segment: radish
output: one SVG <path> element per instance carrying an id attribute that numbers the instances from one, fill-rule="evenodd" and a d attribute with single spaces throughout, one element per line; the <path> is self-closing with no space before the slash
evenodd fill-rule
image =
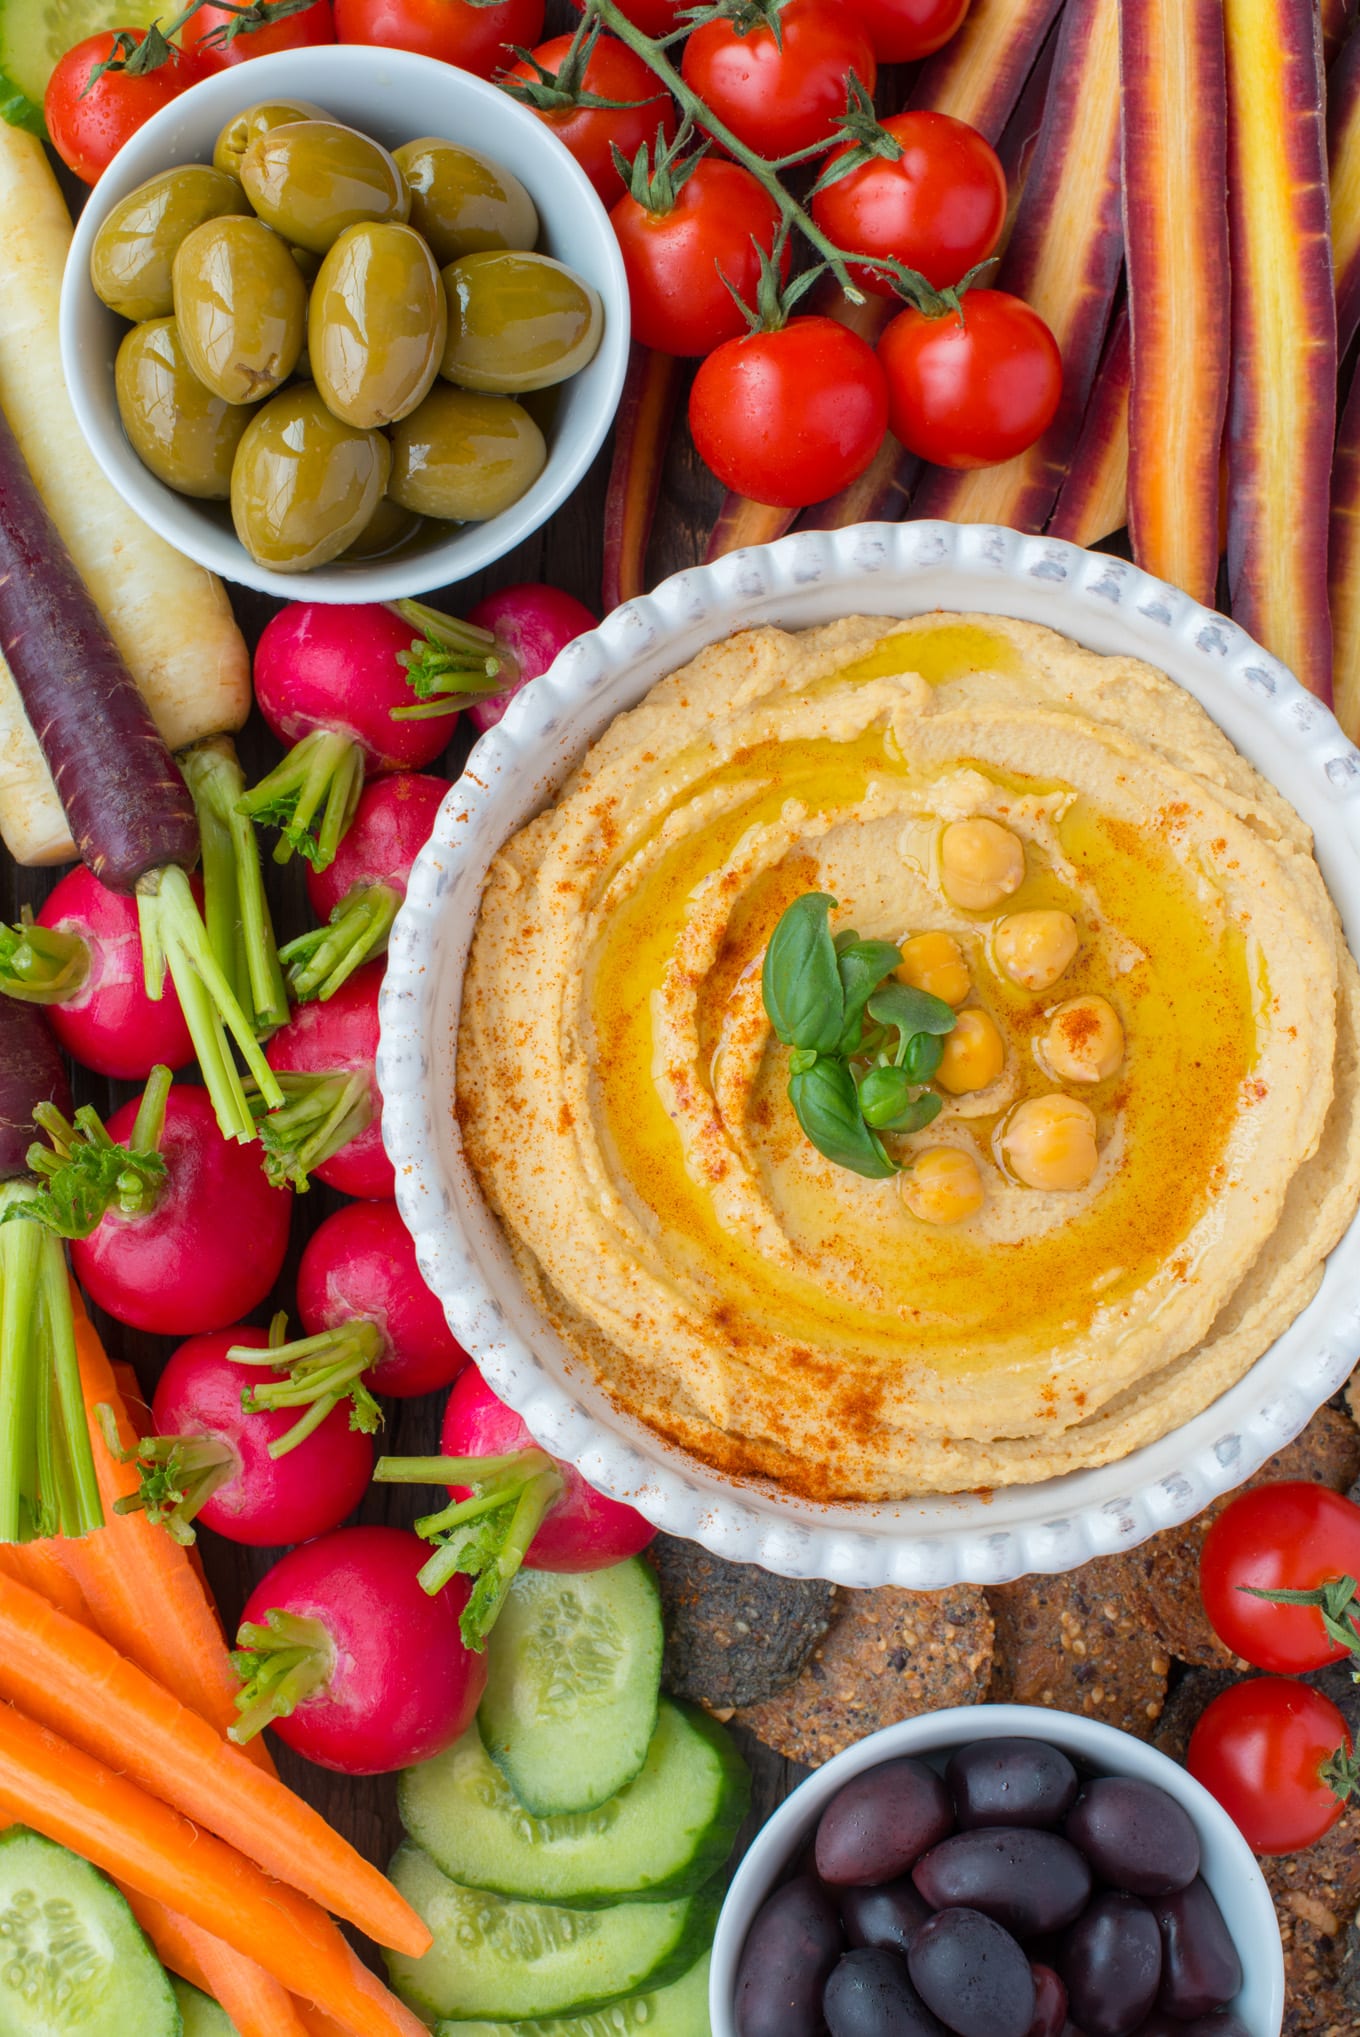
<path id="1" fill-rule="evenodd" d="M 373 1476 L 380 1483 L 447 1483 L 454 1504 L 416 1523 L 418 1535 L 439 1545 L 420 1571 L 423 1589 L 436 1594 L 459 1572 L 477 1579 L 461 1623 L 469 1647 L 483 1648 L 519 1567 L 571 1573 L 601 1569 L 637 1554 L 651 1542 L 657 1530 L 634 1508 L 595 1491 L 574 1466 L 539 1450 L 523 1420 L 494 1394 L 471 1362 L 462 1371 L 447 1402 L 441 1433 L 442 1456 L 425 1459 L 380 1458 Z"/>
<path id="2" fill-rule="evenodd" d="M 365 788 L 352 824 L 333 860 L 323 872 L 309 867 L 305 878 L 313 913 L 328 923 L 294 939 L 281 953 L 294 997 L 328 999 L 359 965 L 386 951 L 390 930 L 405 893 L 411 866 L 430 835 L 442 800 L 451 788 L 450 780 L 419 773 L 388 775 Z"/>
<path id="3" fill-rule="evenodd" d="M 324 1220 L 304 1248 L 297 1275 L 297 1308 L 307 1336 L 274 1349 L 270 1362 L 282 1378 L 252 1387 L 247 1395 L 251 1407 L 278 1409 L 311 1405 L 319 1421 L 347 1397 L 355 1404 L 350 1419 L 375 1428 L 379 1417 L 374 1392 L 407 1399 L 451 1385 L 469 1359 L 449 1329 L 440 1306 L 421 1277 L 412 1240 L 392 1201 L 359 1201 L 348 1204 Z"/>
<path id="4" fill-rule="evenodd" d="M 361 1502 L 372 1470 L 372 1442 L 335 1409 L 295 1444 L 288 1439 L 292 1417 L 286 1412 L 245 1412 L 242 1407 L 241 1374 L 227 1354 L 233 1347 L 266 1351 L 282 1340 L 283 1318 L 269 1331 L 246 1325 L 194 1337 L 179 1345 L 162 1372 L 153 1396 L 154 1433 L 141 1439 L 135 1451 L 122 1452 L 114 1435 L 111 1445 L 124 1462 L 134 1462 L 143 1476 L 131 1510 L 142 1509 L 183 1545 L 195 1541 L 195 1519 L 236 1543 L 257 1547 L 300 1542 L 331 1530 Z"/>
<path id="5" fill-rule="evenodd" d="M 353 1775 L 385 1773 L 431 1759 L 455 1742 L 472 1722 L 485 1687 L 486 1664 L 461 1641 L 458 1617 L 469 1587 L 433 1598 L 421 1589 L 417 1576 L 427 1551 L 409 1531 L 377 1526 L 344 1528 L 290 1551 L 263 1580 L 247 1601 L 233 1659 L 244 1686 L 236 1701 L 243 1715 L 229 1737 L 242 1744 L 271 1721 L 284 1743 L 322 1767 Z"/>
<path id="6" fill-rule="evenodd" d="M 378 997 L 384 971 L 382 960 L 364 965 L 324 1003 L 305 1003 L 296 1009 L 291 1020 L 269 1043 L 268 1056 L 285 1092 L 285 1107 L 262 1117 L 261 1133 L 269 1179 L 305 1190 L 311 1176 L 353 1197 L 390 1198 L 395 1194 L 395 1176 L 381 1139 L 381 1100 L 373 1067 L 379 1038 Z"/>
<path id="7" fill-rule="evenodd" d="M 222 1136 L 205 1090 L 172 1083 L 169 1069 L 155 1068 L 143 1096 L 114 1113 L 106 1128 L 90 1106 L 75 1111 L 73 1123 L 53 1104 L 40 1105 L 36 1117 L 52 1141 L 52 1151 L 34 1147 L 29 1160 L 44 1184 L 30 1211 L 71 1243 L 72 1268 L 94 1302 L 126 1326 L 179 1337 L 233 1323 L 260 1303 L 279 1277 L 287 1247 L 292 1198 L 266 1180 L 252 1153 Z"/>
<path id="8" fill-rule="evenodd" d="M 0 416 L 0 658 L 7 661 L 27 717 L 42 749 L 81 859 L 102 884 L 137 897 L 150 996 L 160 997 L 169 968 L 219 1123 L 226 1135 L 243 1141 L 255 1137 L 253 1118 L 225 1036 L 231 1032 L 267 1104 L 281 1104 L 281 1093 L 200 919 L 187 874 L 199 858 L 200 840 L 194 802 L 86 586 L 78 575 L 7 424 Z"/>
<path id="9" fill-rule="evenodd" d="M 468 621 L 492 633 L 503 666 L 513 666 L 517 674 L 512 684 L 489 699 L 474 701 L 468 710 L 472 721 L 483 731 L 500 722 L 513 696 L 532 680 L 547 671 L 566 644 L 597 626 L 598 618 L 576 598 L 545 583 L 525 583 L 490 594 L 469 611 Z"/>
<path id="10" fill-rule="evenodd" d="M 173 985 L 155 1002 L 146 993 L 137 905 L 134 899 L 106 888 L 84 867 L 75 867 L 60 880 L 34 919 L 0 931 L 0 988 L 9 996 L 44 1005 L 57 1040 L 76 1062 L 96 1073 L 118 1079 L 144 1081 L 157 1063 L 178 1069 L 194 1059 L 194 1047 Z"/>
<path id="11" fill-rule="evenodd" d="M 60 1239 L 40 1223 L 23 1221 L 42 1199 L 30 1171 L 35 1137 L 45 1111 L 70 1112 L 71 1100 L 64 1066 L 42 1011 L 33 1005 L 0 998 L 0 1544 L 56 1535 L 82 1536 L 103 1525 L 104 1518 L 86 1419 L 77 1356 L 69 1276 Z"/>

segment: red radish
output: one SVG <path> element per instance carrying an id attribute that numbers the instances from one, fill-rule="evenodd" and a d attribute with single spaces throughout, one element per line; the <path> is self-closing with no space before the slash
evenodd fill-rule
<path id="1" fill-rule="evenodd" d="M 58 1234 L 71 1239 L 71 1267 L 93 1301 L 124 1325 L 161 1334 L 183 1336 L 233 1323 L 259 1304 L 277 1280 L 286 1254 L 292 1198 L 266 1180 L 253 1149 L 222 1137 L 205 1089 L 171 1083 L 169 1069 L 157 1068 L 140 1102 L 125 1104 L 104 1126 L 90 1106 L 81 1108 L 70 1123 L 52 1107 L 40 1113 L 55 1150 L 32 1156 L 45 1186 L 33 1209 Z"/>
<path id="2" fill-rule="evenodd" d="M 285 1091 L 284 1107 L 262 1118 L 260 1130 L 269 1178 L 303 1189 L 311 1176 L 350 1196 L 391 1199 L 395 1192 L 395 1176 L 381 1139 L 381 1102 L 374 1067 L 379 1035 L 378 996 L 385 967 L 381 959 L 360 967 L 325 1003 L 304 1003 L 268 1044 L 268 1058 Z"/>
<path id="3" fill-rule="evenodd" d="M 442 1309 L 422 1279 L 412 1241 L 392 1201 L 361 1201 L 347 1204 L 324 1221 L 306 1244 L 297 1273 L 297 1308 L 307 1336 L 276 1348 L 271 1359 L 278 1379 L 249 1389 L 249 1404 L 262 1408 L 312 1408 L 318 1420 L 347 1399 L 354 1401 L 350 1420 L 375 1428 L 379 1418 L 374 1392 L 407 1399 L 451 1385 L 469 1359 L 447 1326 Z"/>
<path id="4" fill-rule="evenodd" d="M 451 787 L 450 780 L 418 773 L 388 775 L 365 787 L 353 821 L 332 862 L 323 870 L 307 869 L 307 891 L 314 914 L 327 923 L 291 941 L 282 952 L 294 997 L 329 999 L 358 966 L 385 951 L 395 915 L 404 897 L 411 867 L 432 831 L 440 805 Z"/>
<path id="5" fill-rule="evenodd" d="M 486 730 L 500 721 L 515 694 L 549 668 L 564 647 L 580 635 L 597 627 L 598 618 L 575 597 L 544 583 L 523 583 L 488 595 L 470 610 L 467 621 L 493 633 L 501 663 L 514 665 L 518 672 L 513 684 L 490 699 L 475 701 L 467 711 L 479 729 Z"/>
<path id="6" fill-rule="evenodd" d="M 136 899 L 107 889 L 83 865 L 68 872 L 58 883 L 32 922 L 0 929 L 0 986 L 8 996 L 45 1005 L 58 1043 L 79 1065 L 110 1078 L 144 1081 L 157 1063 L 177 1069 L 194 1059 L 194 1047 L 173 985 L 155 1002 L 147 996 Z"/>
<path id="7" fill-rule="evenodd" d="M 485 1665 L 459 1637 L 459 1615 L 470 1589 L 464 1580 L 450 1594 L 427 1595 L 417 1580 L 427 1550 L 407 1530 L 366 1526 L 342 1529 L 290 1551 L 258 1585 L 245 1606 L 235 1662 L 245 1684 L 238 1700 L 243 1716 L 229 1737 L 243 1743 L 270 1721 L 286 1745 L 323 1767 L 347 1774 L 378 1774 L 431 1759 L 456 1741 L 472 1721 L 486 1681 Z"/>
<path id="8" fill-rule="evenodd" d="M 342 1410 L 333 1408 L 311 1432 L 290 1445 L 289 1432 L 298 1425 L 289 1410 L 244 1412 L 240 1369 L 227 1355 L 234 1348 L 268 1351 L 276 1339 L 271 1331 L 243 1325 L 190 1338 L 173 1353 L 158 1381 L 152 1400 L 154 1429 L 124 1461 L 134 1461 L 143 1476 L 135 1504 L 181 1543 L 193 1542 L 195 1519 L 235 1543 L 259 1547 L 301 1542 L 335 1528 L 362 1500 L 373 1468 L 370 1435 L 353 1427 Z"/>
<path id="9" fill-rule="evenodd" d="M 461 1624 L 468 1646 L 483 1648 L 519 1567 L 556 1572 L 593 1571 L 635 1556 L 653 1540 L 657 1529 L 632 1507 L 595 1491 L 574 1466 L 539 1449 L 521 1418 L 495 1395 L 470 1361 L 460 1374 L 447 1403 L 441 1433 L 442 1456 L 425 1459 L 380 1458 L 373 1477 L 380 1483 L 447 1483 L 454 1504 L 417 1522 L 417 1533 L 440 1544 L 425 1564 L 420 1577 L 425 1590 L 436 1594 L 459 1572 L 475 1575 L 477 1582 Z M 476 1552 L 468 1547 L 467 1523 L 476 1521 Z"/>

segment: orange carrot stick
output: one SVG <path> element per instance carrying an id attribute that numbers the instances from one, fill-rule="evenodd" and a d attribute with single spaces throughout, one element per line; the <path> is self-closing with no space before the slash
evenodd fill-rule
<path id="1" fill-rule="evenodd" d="M 333 2019 L 311 2004 L 297 2003 L 297 2008 L 302 2022 L 309 2037 L 347 2037 L 347 2033 Z"/>
<path id="2" fill-rule="evenodd" d="M 139 1512 L 118 1515 L 115 1502 L 137 1491 L 136 1469 L 118 1462 L 105 1443 L 94 1411 L 101 1403 L 112 1407 L 122 1447 L 132 1449 L 138 1439 L 108 1359 L 78 1296 L 74 1301 L 76 1342 L 85 1404 L 90 1416 L 94 1459 L 106 1516 L 106 1527 L 82 1539 L 62 1541 L 61 1560 L 82 1591 L 95 1627 L 112 1645 L 225 1735 L 238 1718 L 234 1700 L 240 1687 L 213 1604 L 187 1552 Z M 256 1740 L 246 1751 L 258 1766 L 274 1774 L 272 1759 Z"/>
<path id="3" fill-rule="evenodd" d="M 424 2029 L 363 1966 L 329 1917 L 307 1898 L 263 1873 L 240 1854 L 134 1784 L 7 1705 L 0 1705 L 0 1811 L 72 1849 L 112 1876 L 164 1904 L 225 1943 L 363 2037 L 424 2037 Z"/>
<path id="4" fill-rule="evenodd" d="M 93 1622 L 82 1592 L 66 1565 L 63 1555 L 64 1542 L 38 1540 L 29 1543 L 0 1545 L 0 1573 L 13 1579 L 39 1594 L 69 1618 L 91 1627 Z"/>
<path id="5" fill-rule="evenodd" d="M 431 1944 L 431 1932 L 386 1878 L 290 1789 L 246 1760 L 244 1753 L 101 1637 L 66 1617 L 20 1583 L 0 1575 L 0 1695 L 13 1701 L 31 1718 L 130 1778 L 247 1856 L 255 1864 L 355 1925 L 378 1942 L 419 1958 Z"/>
<path id="6" fill-rule="evenodd" d="M 1126 525 L 1129 452 L 1130 333 L 1126 308 L 1120 312 L 1110 334 L 1070 468 L 1048 526 L 1049 533 L 1089 548 Z"/>
<path id="7" fill-rule="evenodd" d="M 255 1963 L 157 1901 L 125 1886 L 121 1890 L 161 1961 L 167 1967 L 218 2001 L 242 2037 L 310 2037 L 310 2028 L 287 1990 Z"/>

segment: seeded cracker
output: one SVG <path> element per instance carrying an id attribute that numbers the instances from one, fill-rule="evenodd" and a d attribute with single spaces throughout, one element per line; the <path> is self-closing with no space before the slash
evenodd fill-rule
<path id="1" fill-rule="evenodd" d="M 1169 1658 L 1130 1603 L 1123 1558 L 1101 1558 L 1070 1574 L 1054 1577 L 1027 1577 L 987 1592 L 995 1621 L 995 1666 L 989 1697 L 992 1701 L 1028 1704 L 1094 1716 L 1146 1740 L 1151 1737 L 1166 1698 Z"/>
<path id="2" fill-rule="evenodd" d="M 729 1562 L 688 1541 L 659 1533 L 647 1552 L 659 1580 L 666 1637 L 662 1682 L 669 1694 L 717 1710 L 753 1704 L 772 1697 L 795 1679 L 826 1631 L 836 1603 L 836 1587 L 822 1580 L 789 1580 L 752 1565 Z"/>
<path id="3" fill-rule="evenodd" d="M 1345 1993 L 1348 1936 L 1360 1899 L 1360 1808 L 1350 1807 L 1332 1830 L 1310 1850 L 1260 1862 L 1277 1905 L 1286 1965 L 1286 2005 L 1282 2037 L 1355 2037 L 1358 2021 Z"/>
<path id="4" fill-rule="evenodd" d="M 941 1708 L 980 1702 L 986 1694 L 992 1665 L 993 1623 L 982 1591 L 962 1585 L 939 1593 L 917 1593 L 894 1587 L 839 1594 L 837 1615 L 797 1681 L 774 1699 L 740 1710 L 735 1718 L 759 1739 L 790 1759 L 816 1766 L 862 1737 L 898 1720 Z"/>

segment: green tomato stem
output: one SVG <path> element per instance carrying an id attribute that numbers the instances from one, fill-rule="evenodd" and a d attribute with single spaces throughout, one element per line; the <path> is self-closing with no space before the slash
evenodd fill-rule
<path id="1" fill-rule="evenodd" d="M 35 924 L 26 910 L 23 920 L 12 926 L 0 926 L 0 992 L 18 1000 L 41 1004 L 61 1004 L 73 997 L 87 980 L 90 961 L 89 945 L 77 934 Z"/>
<path id="2" fill-rule="evenodd" d="M 234 1701 L 241 1716 L 228 1730 L 228 1739 L 242 1746 L 274 1719 L 289 1716 L 297 1705 L 329 1682 L 335 1667 L 334 1647 L 329 1634 L 321 1621 L 276 1609 L 269 1611 L 263 1624 L 245 1623 L 238 1632 L 238 1649 L 232 1653 L 232 1664 L 243 1684 Z"/>
<path id="3" fill-rule="evenodd" d="M 289 988 L 297 1001 L 329 1000 L 359 966 L 384 952 L 403 895 L 389 885 L 354 886 L 335 907 L 325 927 L 312 929 L 287 944 L 278 954 L 288 971 Z"/>
<path id="4" fill-rule="evenodd" d="M 278 825 L 282 836 L 274 852 L 276 862 L 287 863 L 296 850 L 318 871 L 328 868 L 352 820 L 363 788 L 364 758 L 359 746 L 337 730 L 318 729 L 305 736 L 260 783 L 237 800 L 237 811 L 255 823 Z"/>

